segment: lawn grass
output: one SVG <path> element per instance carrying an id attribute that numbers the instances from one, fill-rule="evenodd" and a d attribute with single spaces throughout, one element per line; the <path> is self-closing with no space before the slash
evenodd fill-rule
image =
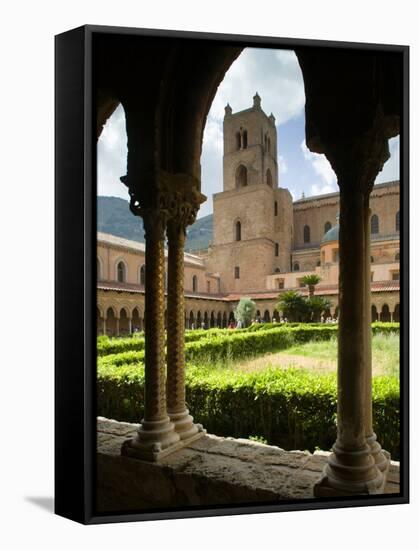
<path id="1" fill-rule="evenodd" d="M 237 361 L 211 361 L 210 357 L 205 360 L 200 361 L 200 364 L 208 366 L 209 370 L 218 371 L 222 370 L 227 371 L 237 370 L 247 372 L 261 371 L 270 368 L 300 368 L 320 373 L 337 372 L 337 339 L 333 338 L 328 341 L 315 341 L 293 346 L 275 353 L 268 353 L 260 357 Z M 399 334 L 377 334 L 372 337 L 372 367 L 374 376 L 383 375 L 399 377 Z"/>

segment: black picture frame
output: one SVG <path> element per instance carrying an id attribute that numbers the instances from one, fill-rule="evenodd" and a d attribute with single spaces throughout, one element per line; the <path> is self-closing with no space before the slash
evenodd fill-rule
<path id="1" fill-rule="evenodd" d="M 281 38 L 96 26 L 88 25 L 55 36 L 55 159 L 55 381 L 55 513 L 65 517 L 86 524 L 270 512 L 405 503 L 409 502 L 409 224 L 408 214 L 409 194 L 409 47 L 402 46 Z M 268 505 L 264 504 L 153 511 L 142 513 L 96 514 L 94 500 L 96 436 L 95 362 L 96 358 L 96 261 L 96 155 L 94 103 L 92 75 L 92 43 L 95 33 L 119 34 L 202 40 L 266 47 L 309 47 L 375 50 L 400 53 L 403 61 L 403 93 L 400 172 L 401 186 L 401 359 L 403 365 L 400 382 L 401 459 L 400 495 L 382 495 L 321 500 L 316 499 Z"/>

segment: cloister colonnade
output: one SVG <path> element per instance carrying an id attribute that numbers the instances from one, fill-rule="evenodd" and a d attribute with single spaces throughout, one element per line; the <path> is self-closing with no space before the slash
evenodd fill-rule
<path id="1" fill-rule="evenodd" d="M 123 445 L 122 454 L 155 461 L 198 437 L 202 434 L 185 406 L 184 367 L 184 277 L 183 252 L 186 228 L 194 221 L 200 205 L 205 199 L 200 190 L 200 161 L 203 133 L 207 115 L 216 91 L 226 72 L 246 44 L 199 39 L 97 34 L 94 38 L 97 127 L 98 136 L 107 119 L 120 102 L 125 110 L 128 145 L 127 173 L 121 180 L 129 189 L 131 213 L 143 217 L 146 244 L 145 345 L 145 412 L 137 435 Z M 306 144 L 311 151 L 325 154 L 336 174 L 340 190 L 339 281 L 339 314 L 337 439 L 323 476 L 314 489 L 315 496 L 383 493 L 389 462 L 388 454 L 382 451 L 373 430 L 371 404 L 371 333 L 369 329 L 370 301 L 369 229 L 370 225 L 369 196 L 376 177 L 389 157 L 388 139 L 399 134 L 401 65 L 400 56 L 382 51 L 301 47 L 295 50 L 303 75 L 306 99 Z M 164 241 L 168 239 L 167 340 L 167 381 L 164 344 Z"/>

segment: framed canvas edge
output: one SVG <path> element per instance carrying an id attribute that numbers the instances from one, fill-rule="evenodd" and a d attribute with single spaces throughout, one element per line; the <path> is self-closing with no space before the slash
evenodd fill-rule
<path id="1" fill-rule="evenodd" d="M 81 483 L 83 498 L 80 504 L 81 509 L 68 512 L 56 508 L 55 513 L 85 524 L 171 519 L 318 509 L 343 508 L 359 506 L 405 504 L 409 502 L 409 347 L 409 218 L 408 214 L 409 198 L 409 46 L 343 42 L 309 39 L 280 38 L 261 36 L 233 35 L 184 31 L 86 25 L 56 36 L 56 42 L 71 33 L 82 33 L 84 42 L 83 63 L 83 137 L 84 141 L 83 156 L 83 209 L 78 221 L 83 227 L 83 337 L 80 343 L 83 351 L 83 364 L 78 366 L 83 376 L 82 388 L 72 387 L 71 391 L 82 397 L 83 424 L 80 428 L 79 446 L 73 441 L 75 454 L 83 459 L 84 468 Z M 95 514 L 95 494 L 96 473 L 94 456 L 96 449 L 95 378 L 96 374 L 95 321 L 94 313 L 96 302 L 96 264 L 93 260 L 96 247 L 96 166 L 92 79 L 92 37 L 94 33 L 115 33 L 147 36 L 200 39 L 208 39 L 216 41 L 246 42 L 255 47 L 271 46 L 276 48 L 317 47 L 358 49 L 400 53 L 403 57 L 403 102 L 402 109 L 400 178 L 403 182 L 401 194 L 402 225 L 401 262 L 401 312 L 402 326 L 400 339 L 401 343 L 401 358 L 406 365 L 401 371 L 401 420 L 402 430 L 400 495 L 385 495 L 366 497 L 354 497 L 342 499 L 318 499 L 272 504 L 258 504 L 158 511 L 103 514 Z M 58 427 L 56 414 L 56 440 L 61 441 L 64 436 Z M 62 337 L 56 332 L 56 348 L 64 343 Z M 56 363 L 55 378 L 61 376 Z M 56 194 L 59 185 L 56 170 Z M 67 135 L 68 144 L 73 140 L 72 136 Z M 61 255 L 56 246 L 56 257 Z M 74 317 L 73 323 L 81 321 Z M 58 397 L 56 388 L 56 407 Z M 58 227 L 56 222 L 56 240 Z"/>

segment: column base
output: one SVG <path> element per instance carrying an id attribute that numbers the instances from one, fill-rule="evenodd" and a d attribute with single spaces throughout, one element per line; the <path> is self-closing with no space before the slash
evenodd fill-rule
<path id="1" fill-rule="evenodd" d="M 168 413 L 171 421 L 174 425 L 175 429 L 179 436 L 182 441 L 189 440 L 197 434 L 200 433 L 204 434 L 206 432 L 201 424 L 197 424 L 193 422 L 193 417 L 189 413 L 188 409 L 185 408 L 183 411 L 179 412 Z"/>
<path id="2" fill-rule="evenodd" d="M 179 435 L 175 430 L 173 423 L 168 420 L 158 421 L 143 421 L 138 430 L 137 437 L 124 441 L 121 447 L 121 455 L 129 457 L 154 462 L 156 462 L 170 454 L 185 447 L 194 441 L 205 435 L 206 431 L 201 428 L 197 424 L 197 431 L 185 439 L 180 439 Z M 162 425 L 163 429 L 159 429 L 158 424 Z"/>
<path id="3" fill-rule="evenodd" d="M 368 445 L 363 449 L 355 451 L 344 451 L 336 443 L 333 448 L 333 452 L 330 456 L 328 462 L 323 471 L 322 476 L 314 486 L 313 491 L 315 497 L 334 497 L 364 495 L 380 494 L 384 493 L 390 461 L 387 462 L 387 468 L 382 471 L 377 465 L 371 453 Z"/>
<path id="4" fill-rule="evenodd" d="M 387 474 L 390 466 L 391 458 L 390 453 L 382 449 L 381 445 L 378 443 L 376 434 L 374 432 L 372 435 L 367 437 L 366 440 L 370 448 L 371 454 L 375 461 L 376 465 L 383 474 Z"/>

